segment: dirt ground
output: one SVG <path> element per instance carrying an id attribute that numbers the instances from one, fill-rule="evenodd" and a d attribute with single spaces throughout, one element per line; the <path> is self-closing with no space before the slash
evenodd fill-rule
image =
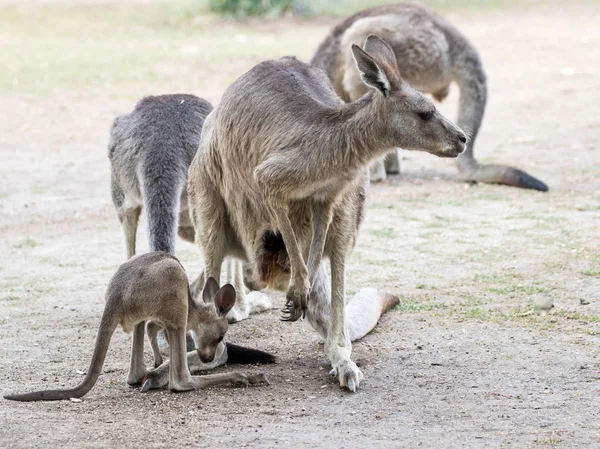
<path id="1" fill-rule="evenodd" d="M 224 367 L 268 374 L 272 386 L 243 389 L 224 388 L 180 394 L 163 391 L 144 394 L 125 385 L 131 337 L 117 330 L 98 384 L 80 403 L 18 403 L 0 400 L 0 447 L 169 447 L 486 448 L 600 448 L 600 101 L 600 31 L 597 4 L 565 5 L 444 11 L 480 48 L 490 81 L 489 105 L 475 151 L 481 161 L 514 164 L 548 182 L 550 193 L 540 193 L 505 187 L 461 184 L 452 163 L 423 154 L 403 153 L 403 173 L 371 188 L 367 218 L 348 270 L 349 293 L 370 285 L 401 296 L 403 305 L 384 316 L 375 331 L 353 346 L 366 378 L 355 395 L 342 390 L 330 376 L 321 341 L 306 323 L 282 323 L 276 309 L 231 326 L 227 340 L 276 353 L 280 362 L 274 366 Z M 307 60 L 335 19 L 273 21 L 248 25 L 187 23 L 181 32 L 148 16 L 149 12 L 126 10 L 113 18 L 112 6 L 61 7 L 55 0 L 39 11 L 4 1 L 0 9 L 0 56 L 6 68 L 0 78 L 0 385 L 1 393 L 76 385 L 87 368 L 101 312 L 105 285 L 124 256 L 121 231 L 109 197 L 108 129 L 114 115 L 130 110 L 137 99 L 149 93 L 190 92 L 216 102 L 226 85 L 261 59 L 293 53 Z M 196 247 L 180 241 L 177 252 L 192 276 L 202 267 Z M 535 301 L 552 300 L 556 308 L 549 315 L 527 314 Z M 457 96 L 455 89 L 441 109 L 454 118 Z M 146 251 L 145 223 L 141 225 L 138 251 Z"/>

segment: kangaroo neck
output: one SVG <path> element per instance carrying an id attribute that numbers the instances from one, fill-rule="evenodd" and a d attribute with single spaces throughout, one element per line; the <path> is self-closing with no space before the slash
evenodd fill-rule
<path id="1" fill-rule="evenodd" d="M 379 103 L 384 100 L 372 88 L 369 92 L 355 102 L 345 104 L 335 111 L 329 111 L 322 118 L 321 124 L 323 131 L 318 135 L 321 141 L 319 145 L 322 150 L 320 154 L 328 161 L 322 161 L 329 165 L 334 164 L 338 170 L 354 170 L 364 167 L 371 161 L 386 153 L 393 147 L 387 136 L 383 116 L 383 105 Z"/>

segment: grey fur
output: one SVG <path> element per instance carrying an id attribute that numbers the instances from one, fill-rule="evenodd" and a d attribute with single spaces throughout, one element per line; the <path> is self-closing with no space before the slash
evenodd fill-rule
<path id="1" fill-rule="evenodd" d="M 228 328 L 226 314 L 235 302 L 235 290 L 230 284 L 219 289 L 214 279 L 209 279 L 204 294 L 205 302 L 196 302 L 191 297 L 186 273 L 176 258 L 164 252 L 151 252 L 133 258 L 121 265 L 110 281 L 106 293 L 106 304 L 102 317 L 90 366 L 84 380 L 76 388 L 61 390 L 46 390 L 29 393 L 3 396 L 7 399 L 21 401 L 36 401 L 63 400 L 82 397 L 94 386 L 101 372 L 112 335 L 119 325 L 128 333 L 133 331 L 133 342 L 127 384 L 134 385 L 141 383 L 147 374 L 143 354 L 145 322 L 150 320 L 165 329 L 170 341 L 170 367 L 168 381 L 169 388 L 174 391 L 182 391 L 232 383 L 244 385 L 266 381 L 263 375 L 247 376 L 241 373 L 233 373 L 204 376 L 192 376 L 188 368 L 185 338 L 186 331 L 191 330 L 195 337 L 198 357 L 205 363 L 220 359 L 225 348 L 222 339 Z M 149 389 L 151 385 L 144 385 L 143 391 Z"/>
<path id="2" fill-rule="evenodd" d="M 316 316 L 308 319 L 313 324 L 321 317 L 322 323 L 316 328 L 326 330 L 325 349 L 341 385 L 354 391 L 364 376 L 350 359 L 351 345 L 345 310 L 345 262 L 348 253 L 354 245 L 363 216 L 368 178 L 367 165 L 396 146 L 425 151 L 444 157 L 455 157 L 464 150 L 466 139 L 464 133 L 435 110 L 431 102 L 401 79 L 393 53 L 387 44 L 376 36 L 368 36 L 363 49 L 353 45 L 352 50 L 364 81 L 373 88 L 357 102 L 345 104 L 334 91 L 324 71 L 289 57 L 262 62 L 238 79 L 225 91 L 220 104 L 206 119 L 199 149 L 189 170 L 188 191 L 191 216 L 204 257 L 206 275 L 219 279 L 223 257 L 233 256 L 246 262 L 251 283 L 260 287 L 287 288 L 287 319 L 294 320 L 310 310 L 310 290 L 322 278 L 321 259 L 328 256 L 331 263 L 331 304 L 326 318 L 323 304 L 315 306 Z M 273 251 L 265 250 L 265 234 L 280 232 L 283 243 L 275 245 Z M 281 246 L 289 259 L 289 271 L 282 253 Z M 329 301 L 321 292 L 317 297 Z"/>
<path id="3" fill-rule="evenodd" d="M 128 259 L 136 253 L 135 242 L 139 214 L 144 208 L 147 218 L 150 251 L 164 251 L 174 255 L 177 232 L 186 241 L 193 242 L 195 238 L 194 230 L 189 217 L 186 187 L 188 168 L 197 150 L 204 121 L 212 109 L 211 103 L 195 96 L 178 94 L 147 97 L 139 101 L 132 112 L 116 118 L 110 131 L 109 156 L 111 164 L 111 187 L 113 203 L 122 226 L 126 245 L 126 255 Z M 229 323 L 244 320 L 251 314 L 270 309 L 272 305 L 268 297 L 257 292 L 247 301 L 242 279 L 230 277 L 238 293 L 236 306 L 228 314 Z M 204 278 L 201 274 L 193 284 L 193 293 L 204 286 Z M 155 358 L 160 362 L 160 355 L 154 342 Z M 232 271 L 233 261 L 228 261 L 228 271 Z"/>
<path id="4" fill-rule="evenodd" d="M 127 259 L 135 255 L 135 237 L 139 215 L 143 207 L 147 218 L 150 251 L 161 251 L 174 254 L 177 232 L 185 240 L 194 242 L 194 231 L 189 220 L 186 189 L 188 168 L 197 150 L 204 121 L 213 108 L 209 102 L 191 95 L 163 95 L 146 97 L 139 101 L 131 113 L 119 116 L 115 119 L 110 132 L 109 157 L 111 164 L 111 184 L 112 198 L 125 234 Z"/>
<path id="5" fill-rule="evenodd" d="M 361 81 L 349 49 L 351 44 L 360 44 L 369 34 L 377 34 L 391 45 L 397 58 L 399 71 L 404 79 L 420 91 L 431 94 L 436 100 L 441 101 L 447 96 L 450 84 L 455 81 L 461 91 L 457 125 L 469 135 L 470 141 L 465 152 L 457 160 L 457 166 L 463 180 L 503 184 L 543 191 L 549 190 L 546 184 L 518 169 L 499 165 L 481 165 L 474 159 L 473 148 L 484 114 L 487 98 L 487 82 L 480 56 L 469 40 L 449 22 L 426 7 L 415 3 L 401 3 L 363 10 L 348 18 L 335 27 L 322 43 L 311 60 L 312 64 L 325 70 L 335 89 L 344 101 L 355 101 L 366 93 L 367 89 Z M 376 180 L 386 179 L 382 160 L 376 163 L 372 173 Z M 386 161 L 393 168 L 387 172 L 400 171 L 396 151 L 388 155 Z"/>

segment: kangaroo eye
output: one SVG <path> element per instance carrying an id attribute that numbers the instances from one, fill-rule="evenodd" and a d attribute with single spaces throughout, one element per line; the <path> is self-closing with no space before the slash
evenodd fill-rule
<path id="1" fill-rule="evenodd" d="M 218 340 L 219 343 L 223 341 L 224 337 L 225 336 L 220 336 L 220 338 Z"/>
<path id="2" fill-rule="evenodd" d="M 427 112 L 422 112 L 418 113 L 419 117 L 423 120 L 425 121 L 429 120 L 433 117 L 434 113 L 434 111 L 425 111 Z"/>

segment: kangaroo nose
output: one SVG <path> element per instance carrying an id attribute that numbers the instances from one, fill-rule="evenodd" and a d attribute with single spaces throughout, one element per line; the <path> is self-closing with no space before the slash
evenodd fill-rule
<path id="1" fill-rule="evenodd" d="M 467 141 L 466 135 L 463 133 L 462 132 L 459 136 L 459 139 L 462 143 L 466 143 Z"/>

